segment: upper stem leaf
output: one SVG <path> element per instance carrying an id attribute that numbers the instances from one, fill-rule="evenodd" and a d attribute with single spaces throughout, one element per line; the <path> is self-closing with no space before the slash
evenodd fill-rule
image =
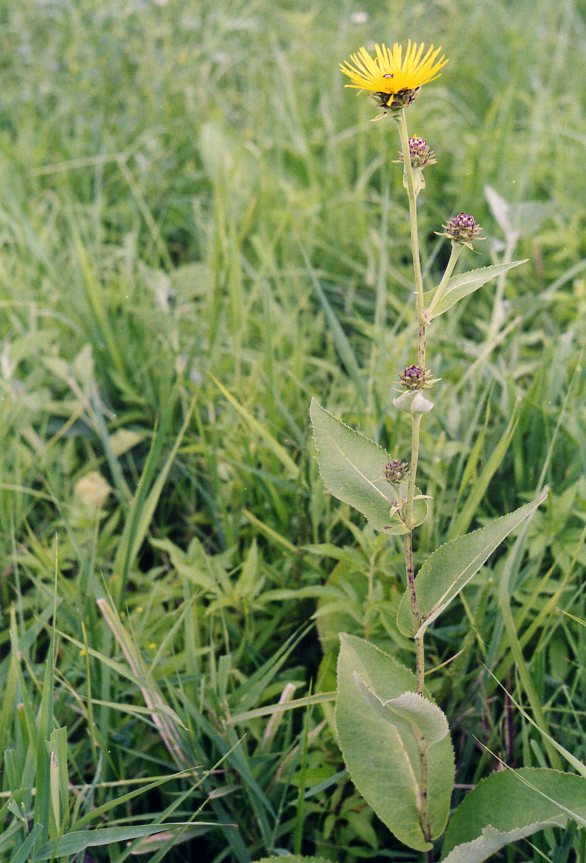
<path id="1" fill-rule="evenodd" d="M 471 580 L 490 556 L 511 532 L 529 518 L 546 497 L 547 488 L 537 499 L 496 520 L 485 527 L 443 544 L 426 559 L 416 579 L 416 589 L 418 606 L 422 621 L 417 633 L 413 633 L 413 623 L 409 599 L 405 593 L 400 604 L 397 616 L 398 627 L 405 636 L 421 635 Z"/>
<path id="2" fill-rule="evenodd" d="M 424 298 L 425 304 L 428 309 L 427 316 L 429 321 L 439 316 L 448 310 L 457 302 L 477 290 L 489 281 L 501 275 L 509 270 L 526 262 L 528 259 L 484 267 L 462 273 L 450 278 L 438 301 L 434 304 L 434 298 L 437 288 L 425 293 Z"/>
<path id="3" fill-rule="evenodd" d="M 406 499 L 406 482 L 397 489 L 385 479 L 385 467 L 391 457 L 382 447 L 342 422 L 312 399 L 310 411 L 320 473 L 328 491 L 337 498 L 353 507 L 364 515 L 375 529 L 396 535 L 407 533 L 407 528 L 396 511 Z M 426 518 L 428 510 L 427 502 L 418 492 L 413 507 L 414 526 L 421 524 Z"/>

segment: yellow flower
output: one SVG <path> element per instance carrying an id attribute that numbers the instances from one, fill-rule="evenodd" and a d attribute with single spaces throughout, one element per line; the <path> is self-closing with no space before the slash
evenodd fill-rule
<path id="1" fill-rule="evenodd" d="M 375 44 L 375 59 L 371 56 L 364 46 L 355 53 L 350 55 L 350 59 L 340 66 L 342 73 L 348 76 L 352 82 L 344 86 L 370 92 L 376 97 L 381 107 L 396 110 L 412 102 L 421 86 L 437 78 L 448 61 L 441 53 L 441 48 L 436 48 L 432 45 L 425 51 L 425 43 L 417 44 L 409 40 L 405 52 L 402 45 L 396 43 L 390 48 L 383 44 Z"/>

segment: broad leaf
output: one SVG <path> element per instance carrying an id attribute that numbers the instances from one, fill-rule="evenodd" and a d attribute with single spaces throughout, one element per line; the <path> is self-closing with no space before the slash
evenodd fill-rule
<path id="1" fill-rule="evenodd" d="M 337 498 L 361 512 L 375 529 L 397 535 L 406 533 L 407 529 L 397 514 L 391 515 L 391 508 L 398 500 L 393 486 L 385 479 L 385 467 L 391 457 L 383 448 L 360 433 L 346 425 L 322 407 L 313 398 L 310 409 L 320 473 L 328 491 Z M 420 497 L 414 501 L 414 517 L 417 526 L 426 519 L 428 508 L 426 500 Z M 400 493 L 406 497 L 406 483 L 400 487 Z"/>
<path id="2" fill-rule="evenodd" d="M 490 556 L 509 534 L 530 517 L 545 498 L 547 490 L 535 500 L 496 520 L 485 527 L 450 541 L 441 546 L 426 559 L 416 579 L 416 588 L 418 604 L 422 620 L 421 626 L 416 634 L 422 634 L 471 580 Z M 410 604 L 408 596 L 404 594 L 401 601 L 397 617 L 398 628 L 405 635 L 414 635 Z"/>
<path id="3" fill-rule="evenodd" d="M 437 304 L 433 306 L 428 315 L 428 319 L 432 320 L 447 311 L 457 302 L 477 290 L 489 281 L 498 277 L 509 270 L 526 262 L 526 259 L 481 268 L 453 276 L 449 280 L 442 296 Z M 425 293 L 424 298 L 426 307 L 433 303 L 433 298 L 436 292 L 437 288 Z"/>
<path id="4" fill-rule="evenodd" d="M 522 768 L 518 770 L 508 770 L 496 773 L 481 782 L 464 800 L 452 816 L 443 847 L 442 863 L 480 863 L 505 846 L 549 826 L 564 826 L 571 817 L 584 827 L 586 823 L 586 779 L 549 769 Z"/>
<path id="5" fill-rule="evenodd" d="M 336 707 L 336 725 L 340 745 L 348 771 L 356 787 L 382 821 L 404 844 L 421 851 L 432 848 L 423 835 L 420 820 L 421 780 L 417 739 L 423 738 L 427 744 L 429 770 L 428 793 L 432 834 L 434 838 L 443 832 L 447 820 L 454 777 L 454 760 L 446 717 L 438 707 L 413 691 L 415 687 L 414 675 L 395 660 L 368 642 L 354 636 L 342 634 L 338 666 L 338 693 Z"/>

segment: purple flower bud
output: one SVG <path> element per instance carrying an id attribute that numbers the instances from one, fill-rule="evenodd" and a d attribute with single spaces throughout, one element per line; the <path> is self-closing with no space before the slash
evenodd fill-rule
<path id="1" fill-rule="evenodd" d="M 416 365 L 410 365 L 404 369 L 404 370 L 400 375 L 400 379 L 403 385 L 408 389 L 421 389 L 424 385 L 426 377 L 426 370 L 423 369 Z"/>
<path id="2" fill-rule="evenodd" d="M 425 139 L 414 135 L 409 140 L 409 151 L 411 164 L 413 168 L 423 168 L 431 164 L 435 164 L 437 160 L 434 153 Z"/>
<path id="3" fill-rule="evenodd" d="M 446 232 L 445 236 L 455 242 L 464 244 L 470 247 L 473 240 L 479 238 L 478 235 L 482 229 L 471 214 L 462 212 L 448 220 L 447 224 L 443 225 Z"/>
<path id="4" fill-rule="evenodd" d="M 405 479 L 408 473 L 409 467 L 407 463 L 397 459 L 393 459 L 385 465 L 385 479 L 392 483 L 399 483 Z"/>

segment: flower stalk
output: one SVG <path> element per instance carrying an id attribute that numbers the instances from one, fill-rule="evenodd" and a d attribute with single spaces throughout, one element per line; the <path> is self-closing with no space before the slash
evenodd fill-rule
<path id="1" fill-rule="evenodd" d="M 403 161 L 405 183 L 409 206 L 410 233 L 415 289 L 416 308 L 418 323 L 418 367 L 425 371 L 426 355 L 427 320 L 425 314 L 417 216 L 417 195 L 411 158 L 405 109 L 395 115 L 398 127 Z M 405 564 L 412 615 L 415 633 L 420 628 L 421 616 L 418 608 L 413 559 L 413 533 L 414 529 L 413 510 L 420 442 L 421 413 L 411 413 L 411 464 L 405 513 L 405 522 L 408 529 L 405 540 Z M 416 692 L 423 694 L 425 670 L 425 659 L 423 635 L 415 637 L 416 663 Z"/>
<path id="2" fill-rule="evenodd" d="M 413 557 L 413 538 L 414 528 L 413 509 L 420 442 L 420 428 L 423 414 L 411 411 L 411 456 L 407 500 L 405 510 L 405 521 L 408 531 L 405 537 L 405 562 L 407 585 L 410 601 L 415 638 L 416 692 L 422 696 L 424 690 L 425 674 L 425 655 L 424 636 L 417 634 L 422 621 L 417 599 L 416 579 Z M 395 116 L 398 126 L 404 169 L 404 177 L 409 207 L 410 234 L 418 325 L 418 365 L 425 383 L 427 320 L 425 313 L 423 282 L 421 266 L 417 215 L 417 199 L 421 184 L 416 185 L 410 150 L 405 110 L 401 109 Z M 428 749 L 425 738 L 418 737 L 420 804 L 420 817 L 422 833 L 428 842 L 432 839 L 429 805 Z"/>
<path id="3" fill-rule="evenodd" d="M 405 112 L 403 108 L 395 116 L 398 126 L 404 165 L 404 171 L 409 207 L 410 237 L 414 276 L 417 316 L 418 320 L 418 366 L 424 369 L 426 360 L 426 324 L 423 291 L 423 283 L 421 267 L 417 215 L 417 196 L 409 147 L 409 138 Z"/>

